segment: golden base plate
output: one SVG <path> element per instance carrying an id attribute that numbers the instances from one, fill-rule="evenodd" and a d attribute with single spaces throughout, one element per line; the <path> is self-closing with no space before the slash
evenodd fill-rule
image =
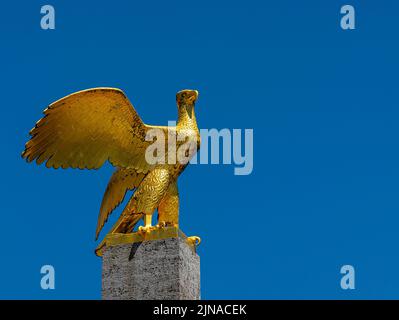
<path id="1" fill-rule="evenodd" d="M 187 237 L 179 228 L 174 226 L 169 226 L 171 227 L 158 228 L 149 232 L 135 232 L 123 234 L 121 233 L 108 234 L 105 238 L 96 249 L 94 253 L 98 256 L 103 256 L 103 251 L 106 246 L 114 246 L 124 244 L 140 243 L 138 242 L 157 240 L 172 238 L 180 238 L 184 239 L 189 246 L 196 252 L 196 248 L 199 244 L 201 240 L 198 236 Z"/>

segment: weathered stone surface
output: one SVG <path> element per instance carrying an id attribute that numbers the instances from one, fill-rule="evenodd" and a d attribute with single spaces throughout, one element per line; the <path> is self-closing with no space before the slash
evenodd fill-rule
<path id="1" fill-rule="evenodd" d="M 140 300 L 147 299 L 151 300 L 182 299 L 200 299 L 200 260 L 198 256 L 183 239 L 179 238 L 168 238 L 170 239 L 146 241 L 139 243 L 118 245 L 105 248 L 103 256 L 102 277 L 102 298 L 107 300 L 112 299 Z"/>

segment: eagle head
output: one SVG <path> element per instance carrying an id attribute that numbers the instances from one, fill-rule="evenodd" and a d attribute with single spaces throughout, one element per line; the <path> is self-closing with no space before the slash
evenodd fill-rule
<path id="1" fill-rule="evenodd" d="M 186 89 L 180 91 L 176 94 L 176 98 L 177 104 L 179 107 L 184 105 L 189 106 L 194 105 L 196 100 L 197 100 L 199 94 L 197 90 L 190 90 Z"/>

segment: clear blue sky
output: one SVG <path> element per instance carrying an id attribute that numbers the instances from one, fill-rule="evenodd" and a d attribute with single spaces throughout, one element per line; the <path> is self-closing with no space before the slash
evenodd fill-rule
<path id="1" fill-rule="evenodd" d="M 110 164 L 96 171 L 49 169 L 24 162 L 20 157 L 30 129 L 48 104 L 74 91 L 99 86 L 119 87 L 126 92 L 145 122 L 164 125 L 176 118 L 175 93 L 184 87 L 200 90 L 197 115 L 200 128 L 254 128 L 254 170 L 251 176 L 233 176 L 233 166 L 198 165 L 189 167 L 180 178 L 181 226 L 184 233 L 202 236 L 203 242 L 200 247 L 203 298 L 399 298 L 399 171 L 398 50 L 399 4 L 394 1 L 163 1 L 53 1 L 3 2 L 0 23 L 1 136 L 2 140 L 0 202 L 1 221 L 0 298 L 61 298 L 100 299 L 101 260 L 94 255 L 94 234 L 100 202 L 112 170 Z M 340 7 L 347 3 L 356 6 L 356 31 L 343 31 L 340 27 Z M 40 6 L 47 3 L 56 8 L 56 31 L 40 30 Z M 52 264 L 56 271 L 56 291 L 43 291 L 40 287 L 40 266 Z M 356 271 L 356 290 L 344 292 L 340 287 L 340 266 L 352 264 Z M 116 220 L 120 207 L 111 220 Z"/>

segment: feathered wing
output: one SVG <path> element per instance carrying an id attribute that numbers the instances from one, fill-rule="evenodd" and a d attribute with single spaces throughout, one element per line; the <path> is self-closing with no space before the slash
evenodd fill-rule
<path id="1" fill-rule="evenodd" d="M 125 95 L 121 90 L 112 88 L 95 88 L 74 93 L 51 104 L 44 112 L 45 116 L 37 122 L 35 127 L 30 131 L 31 139 L 27 142 L 22 156 L 29 162 L 35 160 L 39 164 L 46 162 L 47 167 L 60 168 L 80 168 L 95 169 L 101 167 L 107 159 L 115 166 L 134 169 L 138 173 L 147 173 L 152 167 L 145 159 L 145 151 L 151 142 L 145 141 L 145 136 L 148 128 L 142 121 Z"/>
<path id="2" fill-rule="evenodd" d="M 166 193 L 164 197 L 160 203 L 158 207 L 158 221 L 168 223 L 166 224 L 178 225 L 179 213 L 179 195 L 178 190 L 177 181 L 175 181 L 170 184 Z"/>
<path id="3" fill-rule="evenodd" d="M 127 191 L 137 188 L 145 176 L 147 174 L 141 173 L 137 173 L 136 169 L 126 168 L 118 168 L 113 174 L 109 182 L 103 198 L 98 219 L 98 222 L 96 230 L 96 239 L 111 213 L 123 200 Z"/>
<path id="4" fill-rule="evenodd" d="M 64 168 L 96 169 L 102 166 L 106 160 L 118 168 L 112 177 L 104 196 L 100 211 L 96 233 L 96 238 L 112 211 L 121 203 L 127 190 L 137 188 L 143 179 L 154 166 L 146 161 L 145 156 L 146 149 L 153 142 L 144 140 L 149 130 L 157 129 L 162 131 L 167 142 L 168 130 L 176 131 L 176 127 L 151 126 L 144 124 L 132 105 L 121 90 L 113 88 L 95 88 L 77 92 L 67 96 L 51 104 L 44 112 L 44 117 L 37 122 L 35 127 L 30 131 L 31 138 L 27 143 L 21 156 L 29 162 L 36 160 L 37 164 L 45 162 L 47 167 Z"/>

